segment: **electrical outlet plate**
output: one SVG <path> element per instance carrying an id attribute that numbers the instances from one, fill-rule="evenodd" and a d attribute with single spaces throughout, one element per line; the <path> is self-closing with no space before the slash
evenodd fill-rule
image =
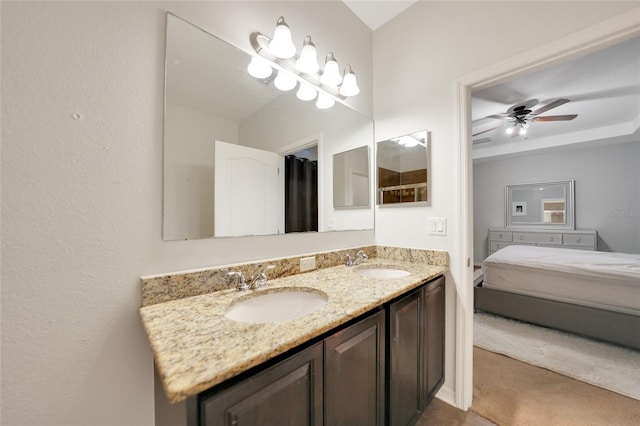
<path id="1" fill-rule="evenodd" d="M 316 269 L 316 258 L 314 257 L 307 257 L 305 258 L 301 258 L 300 261 L 300 271 L 303 272 L 311 270 Z"/>

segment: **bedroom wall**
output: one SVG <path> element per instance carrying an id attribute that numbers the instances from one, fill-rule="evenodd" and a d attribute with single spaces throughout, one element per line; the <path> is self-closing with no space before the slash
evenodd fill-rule
<path id="1" fill-rule="evenodd" d="M 475 261 L 478 265 L 487 255 L 487 228 L 492 227 L 504 227 L 504 189 L 506 185 L 561 180 L 575 179 L 576 229 L 594 229 L 598 231 L 598 250 L 640 254 L 640 248 L 640 158 L 640 141 L 566 150 L 499 160 L 474 162 L 474 241 Z"/>

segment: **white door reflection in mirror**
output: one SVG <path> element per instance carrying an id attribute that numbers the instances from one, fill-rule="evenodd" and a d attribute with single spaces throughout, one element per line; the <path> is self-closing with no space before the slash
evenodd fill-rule
<path id="1" fill-rule="evenodd" d="M 333 204 L 335 208 L 365 207 L 369 207 L 369 150 L 367 146 L 357 148 L 333 155 Z"/>
<path id="2" fill-rule="evenodd" d="M 271 152 L 234 144 L 215 141 L 215 224 L 214 233 L 215 237 L 266 235 L 284 233 L 284 160 L 282 156 Z"/>

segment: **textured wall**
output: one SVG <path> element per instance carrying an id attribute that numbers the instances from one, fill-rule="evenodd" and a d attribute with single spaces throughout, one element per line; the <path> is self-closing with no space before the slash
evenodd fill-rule
<path id="1" fill-rule="evenodd" d="M 152 357 L 137 312 L 140 302 L 140 276 L 339 248 L 368 245 L 373 242 L 373 231 L 194 241 L 162 241 L 162 164 L 165 13 L 167 9 L 246 49 L 250 30 L 272 31 L 279 15 L 285 15 L 300 43 L 307 30 L 322 53 L 332 47 L 342 64 L 349 60 L 358 74 L 362 94 L 353 100 L 361 112 L 371 114 L 371 31 L 340 2 L 299 3 L 295 2 L 1 2 L 2 71 L 2 406 L 0 423 L 7 426 L 45 425 L 154 425 L 154 386 Z"/>

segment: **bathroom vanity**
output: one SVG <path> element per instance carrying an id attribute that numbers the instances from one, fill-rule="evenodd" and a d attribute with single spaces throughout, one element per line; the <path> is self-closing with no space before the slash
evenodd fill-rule
<path id="1" fill-rule="evenodd" d="M 402 425 L 413 424 L 444 382 L 444 273 L 448 267 L 413 261 L 373 258 L 360 266 L 341 265 L 269 280 L 267 287 L 246 293 L 230 289 L 141 307 L 140 313 L 154 353 L 157 369 L 170 402 L 187 401 L 189 425 L 256 424 L 331 424 Z M 278 322 L 253 324 L 232 320 L 225 316 L 230 307 L 250 296 L 284 290 L 321 292 L 327 295 L 327 304 L 313 312 L 298 318 Z M 393 268 L 409 272 L 405 277 L 372 277 L 362 271 L 376 267 Z"/>

